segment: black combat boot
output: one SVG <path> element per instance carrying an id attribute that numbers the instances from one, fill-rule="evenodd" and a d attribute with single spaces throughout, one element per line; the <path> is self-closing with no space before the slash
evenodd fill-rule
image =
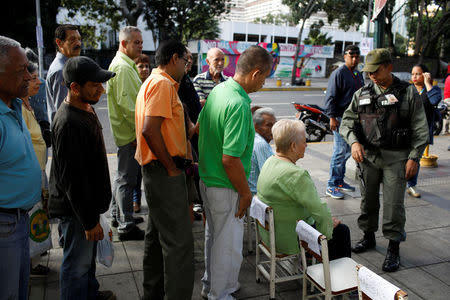
<path id="1" fill-rule="evenodd" d="M 385 260 L 384 261 L 382 268 L 383 271 L 389 272 L 393 272 L 399 269 L 400 263 L 399 246 L 400 242 L 391 240 L 390 239 Z"/>
<path id="2" fill-rule="evenodd" d="M 369 249 L 375 248 L 376 244 L 375 236 L 374 232 L 365 232 L 364 235 L 364 237 L 354 245 L 351 250 L 355 253 L 360 253 L 364 252 Z"/>

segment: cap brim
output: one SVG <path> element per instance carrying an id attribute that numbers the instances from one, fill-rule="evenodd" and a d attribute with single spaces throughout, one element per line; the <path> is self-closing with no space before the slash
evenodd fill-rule
<path id="1" fill-rule="evenodd" d="M 362 71 L 365 72 L 376 72 L 378 69 L 380 65 L 381 64 L 367 64 L 363 67 Z"/>
<path id="2" fill-rule="evenodd" d="M 102 70 L 99 70 L 95 77 L 95 82 L 101 82 L 103 83 L 107 81 L 116 75 L 116 73 L 101 69 Z"/>

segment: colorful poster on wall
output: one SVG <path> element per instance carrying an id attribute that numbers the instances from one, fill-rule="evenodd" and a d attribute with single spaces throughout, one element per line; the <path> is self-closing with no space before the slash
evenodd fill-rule
<path id="1" fill-rule="evenodd" d="M 225 41 L 213 40 L 203 40 L 198 41 L 199 67 L 200 72 L 204 72 L 208 70 L 208 66 L 206 62 L 206 54 L 210 48 L 220 48 L 225 54 L 225 63 L 223 73 L 227 76 L 233 76 L 235 72 L 236 64 L 241 53 L 246 49 L 252 45 L 256 45 L 256 42 Z M 305 57 L 305 66 L 302 71 L 302 76 L 319 77 L 325 77 L 326 58 L 332 58 L 334 55 L 334 46 L 324 46 L 300 45 L 299 57 Z M 269 77 L 290 77 L 296 48 L 295 44 L 259 43 L 260 46 L 268 50 L 274 58 L 274 63 Z"/>
<path id="2" fill-rule="evenodd" d="M 326 63 L 326 58 L 305 58 L 305 65 L 302 70 L 301 76 L 305 78 L 306 77 L 325 77 Z M 273 77 L 287 78 L 291 77 L 292 70 L 294 59 L 291 57 L 281 57 L 275 73 Z"/>

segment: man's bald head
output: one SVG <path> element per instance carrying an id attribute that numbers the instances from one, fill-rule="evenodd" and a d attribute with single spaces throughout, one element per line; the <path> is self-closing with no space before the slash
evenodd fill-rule
<path id="1" fill-rule="evenodd" d="M 207 52 L 207 56 L 206 61 L 209 66 L 209 71 L 212 77 L 214 78 L 218 78 L 223 70 L 224 66 L 225 58 L 225 56 L 222 50 L 218 48 L 212 48 Z"/>

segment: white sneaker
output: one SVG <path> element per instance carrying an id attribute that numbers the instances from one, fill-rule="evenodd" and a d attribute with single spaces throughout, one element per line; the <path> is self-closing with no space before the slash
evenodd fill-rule
<path id="1" fill-rule="evenodd" d="M 420 198 L 421 196 L 421 194 L 415 189 L 416 188 L 412 186 L 412 187 L 407 188 L 407 193 L 411 196 L 416 198 Z"/>

